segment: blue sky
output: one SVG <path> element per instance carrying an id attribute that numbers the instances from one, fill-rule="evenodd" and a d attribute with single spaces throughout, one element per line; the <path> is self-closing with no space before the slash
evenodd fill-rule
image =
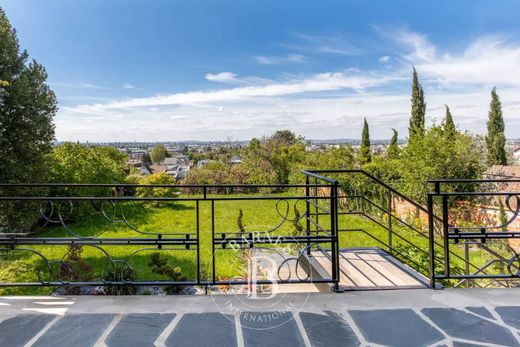
<path id="1" fill-rule="evenodd" d="M 406 137 L 410 106 L 410 78 L 412 65 L 416 66 L 426 93 L 428 123 L 442 120 L 444 103 L 449 105 L 460 128 L 478 133 L 485 132 L 490 90 L 496 84 L 503 103 L 508 137 L 520 137 L 520 50 L 520 0 L 488 1 L 298 1 L 208 0 L 202 1 L 88 0 L 0 0 L 18 34 L 22 46 L 49 71 L 49 83 L 57 95 L 61 107 L 55 120 L 58 140 L 98 141 L 224 140 L 228 137 L 243 140 L 289 128 L 311 139 L 360 138 L 363 116 L 370 122 L 372 138 L 390 138 L 392 128 L 396 128 L 402 138 Z"/>

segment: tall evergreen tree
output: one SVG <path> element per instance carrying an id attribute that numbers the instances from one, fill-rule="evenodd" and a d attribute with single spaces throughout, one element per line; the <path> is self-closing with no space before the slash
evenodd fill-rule
<path id="1" fill-rule="evenodd" d="M 16 34 L 2 8 L 0 8 L 0 182 L 4 183 L 13 182 L 27 182 L 44 181 L 48 179 L 49 166 L 46 158 L 51 151 L 54 138 L 54 131 L 53 118 L 57 110 L 57 102 L 54 94 L 46 84 L 47 75 L 45 69 L 35 61 L 27 63 L 28 55 L 26 51 L 21 51 Z M 0 229 L 6 228 L 14 232 L 27 231 L 39 216 L 39 211 L 36 203 L 24 202 L 0 202 Z"/>
<path id="2" fill-rule="evenodd" d="M 411 142 L 415 140 L 424 136 L 425 128 L 425 118 L 426 104 L 424 100 L 424 92 L 422 87 L 419 81 L 417 72 L 414 66 L 413 70 L 412 83 L 412 93 L 411 104 L 412 102 L 411 116 L 409 126 L 409 141 Z"/>
<path id="3" fill-rule="evenodd" d="M 446 112 L 444 123 L 444 130 L 448 139 L 453 140 L 456 132 L 456 126 L 455 126 L 451 112 L 448 106 L 446 105 L 445 104 Z"/>
<path id="4" fill-rule="evenodd" d="M 366 164 L 371 162 L 371 148 L 369 132 L 369 127 L 366 118 L 364 118 L 364 124 L 362 132 L 362 136 L 360 150 L 360 163 L 362 164 Z"/>
<path id="5" fill-rule="evenodd" d="M 496 87 L 492 88 L 491 96 L 490 109 L 488 114 L 487 131 L 486 141 L 488 165 L 507 165 L 507 158 L 505 148 L 505 126 L 502 113 L 501 103 L 498 95 L 496 92 Z"/>
<path id="6" fill-rule="evenodd" d="M 389 158 L 393 159 L 397 158 L 399 154 L 398 139 L 398 132 L 394 129 L 392 129 L 393 133 L 392 137 L 389 144 L 387 151 L 387 154 Z"/>
<path id="7" fill-rule="evenodd" d="M 54 131 L 53 118 L 57 110 L 57 102 L 54 94 L 45 83 L 47 76 L 45 69 L 34 60 L 27 65 L 28 55 L 26 51 L 20 51 L 15 29 L 12 28 L 4 11 L 0 7 L 0 79 L 1 83 L 0 90 L 0 182 L 33 182 L 37 180 L 45 180 L 46 167 L 44 157 L 50 152 L 54 138 Z"/>

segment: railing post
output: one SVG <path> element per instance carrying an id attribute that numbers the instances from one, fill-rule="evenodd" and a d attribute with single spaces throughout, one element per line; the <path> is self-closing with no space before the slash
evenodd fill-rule
<path id="1" fill-rule="evenodd" d="M 443 194 L 442 199 L 442 217 L 443 229 L 444 261 L 444 276 L 449 278 L 450 274 L 450 264 L 449 243 L 448 230 L 449 226 L 448 219 L 448 196 Z"/>
<path id="2" fill-rule="evenodd" d="M 305 189 L 306 199 L 306 214 L 305 212 L 306 218 L 306 236 L 310 237 L 311 233 L 310 226 L 310 212 L 311 214 L 310 207 L 310 201 L 309 203 L 310 195 L 310 190 L 309 183 L 310 185 L 310 180 L 308 175 L 306 175 L 305 183 L 306 185 Z M 310 241 L 308 241 L 307 244 L 307 254 L 309 257 L 311 253 L 310 246 Z"/>
<path id="3" fill-rule="evenodd" d="M 429 227 L 429 246 L 430 268 L 430 287 L 435 289 L 435 250 L 434 227 L 434 222 L 433 199 L 433 195 L 430 193 L 428 193 L 427 198 L 428 221 Z"/>
<path id="4" fill-rule="evenodd" d="M 212 284 L 215 284 L 216 280 L 216 270 L 215 245 L 214 241 L 215 235 L 215 214 L 214 216 L 215 208 L 215 200 L 211 198 L 211 223 L 212 243 Z"/>
<path id="5" fill-rule="evenodd" d="M 465 264 L 465 274 L 469 276 L 470 268 L 469 260 L 470 256 L 469 249 L 469 244 L 467 240 L 464 242 L 464 246 Z M 466 279 L 466 287 L 469 288 L 470 286 L 470 280 L 468 279 Z"/>
<path id="6" fill-rule="evenodd" d="M 199 201 L 197 198 L 196 203 L 196 228 L 197 246 L 196 244 L 197 250 L 196 254 L 197 260 L 196 259 L 197 264 L 197 282 L 199 285 L 201 281 L 200 276 L 200 214 Z"/>
<path id="7" fill-rule="evenodd" d="M 332 275 L 334 282 L 334 291 L 338 292 L 339 290 L 340 273 L 339 268 L 339 249 L 338 226 L 338 196 L 337 192 L 338 188 L 338 183 L 336 180 L 331 186 L 330 198 L 331 230 L 332 241 L 331 244 L 331 257 Z"/>
<path id="8" fill-rule="evenodd" d="M 389 252 L 392 253 L 393 251 L 392 238 L 393 234 L 392 221 L 392 193 L 390 189 L 388 189 L 388 227 L 389 229 L 388 234 L 388 238 Z"/>

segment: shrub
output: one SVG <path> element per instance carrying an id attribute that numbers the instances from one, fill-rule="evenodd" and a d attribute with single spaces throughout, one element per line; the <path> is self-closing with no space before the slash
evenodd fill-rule
<path id="1" fill-rule="evenodd" d="M 105 280 L 113 282 L 128 282 L 135 281 L 137 277 L 136 271 L 126 264 L 119 263 L 115 263 L 107 272 Z M 110 285 L 110 284 L 105 287 L 106 294 L 111 295 L 131 295 L 135 294 L 137 287 L 134 285 L 129 284 L 121 285 Z"/>
<path id="2" fill-rule="evenodd" d="M 173 267 L 167 263 L 167 259 L 161 257 L 160 253 L 156 252 L 151 254 L 150 259 L 148 265 L 152 270 L 152 272 L 159 275 L 168 277 L 171 281 L 186 281 L 187 277 L 182 274 L 182 269 L 179 267 Z M 182 286 L 166 286 L 165 290 L 167 294 L 174 294 L 178 293 L 182 291 L 184 287 Z"/>
<path id="3" fill-rule="evenodd" d="M 136 190 L 136 197 L 159 198 L 173 198 L 178 197 L 179 193 L 178 189 L 172 186 L 176 183 L 174 178 L 164 172 L 150 175 L 145 177 L 139 181 L 139 185 L 170 185 L 173 187 L 138 187 Z M 163 206 L 167 205 L 173 202 L 155 201 L 147 201 L 145 204 L 146 207 L 156 207 Z"/>

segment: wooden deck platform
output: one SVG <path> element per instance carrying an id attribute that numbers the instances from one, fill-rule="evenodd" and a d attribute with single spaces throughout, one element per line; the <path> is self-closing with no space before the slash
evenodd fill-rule
<path id="1" fill-rule="evenodd" d="M 388 289 L 411 289 L 428 288 L 428 279 L 413 269 L 402 263 L 387 253 L 377 248 L 372 249 L 344 249 L 340 250 L 340 288 L 344 290 L 365 290 Z M 309 260 L 315 271 L 322 277 L 331 278 L 331 270 L 330 251 L 323 251 L 318 250 L 311 252 Z"/>

